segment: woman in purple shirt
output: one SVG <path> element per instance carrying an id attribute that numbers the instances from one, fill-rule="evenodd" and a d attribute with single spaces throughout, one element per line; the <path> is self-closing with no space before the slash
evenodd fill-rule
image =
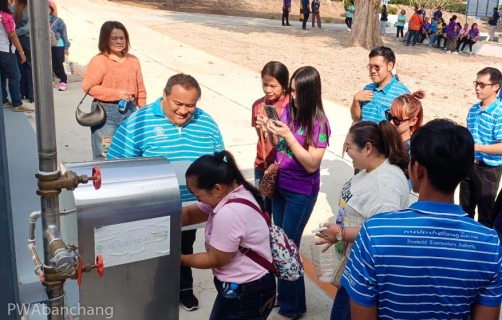
<path id="1" fill-rule="evenodd" d="M 315 205 L 320 187 L 320 165 L 325 151 L 329 143 L 330 129 L 328 120 L 323 109 L 321 94 L 321 80 L 318 72 L 314 67 L 307 66 L 297 69 L 290 81 L 290 90 L 291 100 L 281 117 L 281 121 L 272 121 L 262 116 L 258 117 L 257 123 L 267 131 L 269 139 L 273 144 L 277 144 L 277 155 L 276 160 L 280 165 L 277 189 L 272 201 L 274 223 L 283 228 L 289 238 L 293 240 L 299 248 L 304 229 L 309 219 Z M 305 281 L 303 277 L 295 281 L 278 280 L 278 302 L 280 306 L 278 319 L 291 319 L 299 317 L 306 313 Z"/>
<path id="2" fill-rule="evenodd" d="M 472 54 L 472 46 L 477 42 L 479 35 L 479 30 L 477 24 L 478 23 L 473 23 L 470 30 L 469 29 L 467 41 L 464 41 L 463 46 L 462 44 L 461 51 L 465 50 L 464 49 L 466 44 L 468 44 L 470 49 L 469 54 Z"/>
<path id="3" fill-rule="evenodd" d="M 456 21 L 457 17 L 458 16 L 454 15 L 450 18 L 450 21 L 447 27 L 447 41 L 445 49 L 447 53 L 452 53 L 455 51 L 456 43 L 456 29 L 455 31 L 456 25 Z"/>

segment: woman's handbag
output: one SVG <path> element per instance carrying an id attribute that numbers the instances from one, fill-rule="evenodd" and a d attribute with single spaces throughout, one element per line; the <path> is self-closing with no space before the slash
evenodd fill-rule
<path id="1" fill-rule="evenodd" d="M 106 112 L 100 101 L 96 101 L 96 109 L 89 113 L 85 113 L 80 110 L 80 106 L 89 93 L 93 86 L 91 86 L 87 91 L 82 99 L 78 105 L 76 109 L 75 116 L 78 123 L 82 126 L 89 127 L 96 126 L 106 121 Z"/>
<path id="2" fill-rule="evenodd" d="M 274 196 L 277 186 L 278 175 L 281 161 L 285 154 L 284 152 L 283 154 L 278 162 L 271 165 L 267 168 L 261 181 L 258 189 L 263 196 L 270 198 Z"/>
<path id="3" fill-rule="evenodd" d="M 341 279 L 343 275 L 348 259 L 346 254 L 347 244 L 347 243 L 343 241 L 343 255 L 339 261 L 336 268 L 335 269 L 332 278 L 330 282 L 333 285 L 338 289 L 342 288 L 341 287 Z M 338 256 L 338 252 L 334 254 Z"/>

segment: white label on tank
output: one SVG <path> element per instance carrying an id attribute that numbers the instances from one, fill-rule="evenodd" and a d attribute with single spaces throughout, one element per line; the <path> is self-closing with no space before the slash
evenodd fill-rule
<path id="1" fill-rule="evenodd" d="M 170 254 L 170 217 L 168 216 L 107 226 L 94 228 L 95 249 L 95 253 L 102 255 L 105 267 L 109 267 L 119 265 L 135 262 L 168 255 Z"/>

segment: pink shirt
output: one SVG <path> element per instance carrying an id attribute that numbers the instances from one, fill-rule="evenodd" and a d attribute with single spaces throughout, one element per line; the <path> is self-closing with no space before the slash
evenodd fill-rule
<path id="1" fill-rule="evenodd" d="M 238 251 L 239 245 L 245 248 L 249 248 L 262 256 L 271 262 L 272 258 L 269 239 L 269 230 L 265 220 L 260 214 L 253 209 L 245 205 L 237 203 L 226 204 L 228 200 L 236 198 L 247 199 L 258 205 L 252 194 L 241 185 L 230 193 L 223 199 L 219 203 L 214 209 L 209 205 L 198 202 L 198 206 L 201 210 L 209 215 L 205 230 L 205 241 L 206 251 L 211 246 L 218 250 L 225 252 L 235 252 L 235 254 L 227 265 L 219 268 L 213 268 L 213 272 L 217 279 L 223 282 L 234 282 L 239 284 L 248 283 L 259 279 L 268 273 L 268 271 Z"/>
<path id="2" fill-rule="evenodd" d="M 15 31 L 15 25 L 14 20 L 12 15 L 4 12 L 0 12 L 0 52 L 9 52 L 14 53 L 14 49 L 10 47 L 10 40 L 8 34 L 9 33 Z"/>

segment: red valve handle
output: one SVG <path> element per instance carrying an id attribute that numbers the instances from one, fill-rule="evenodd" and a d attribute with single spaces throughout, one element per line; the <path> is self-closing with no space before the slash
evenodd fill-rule
<path id="1" fill-rule="evenodd" d="M 79 256 L 78 260 L 77 275 L 77 280 L 78 286 L 81 286 L 82 282 L 83 264 L 83 262 L 81 258 Z"/>
<path id="2" fill-rule="evenodd" d="M 99 276 L 99 277 L 103 277 L 104 273 L 104 263 L 103 259 L 101 255 L 97 255 L 96 258 L 96 270 Z"/>
<path id="3" fill-rule="evenodd" d="M 100 189 L 101 185 L 101 172 L 98 166 L 94 166 L 92 170 L 92 175 L 93 185 L 95 189 L 96 190 Z"/>

